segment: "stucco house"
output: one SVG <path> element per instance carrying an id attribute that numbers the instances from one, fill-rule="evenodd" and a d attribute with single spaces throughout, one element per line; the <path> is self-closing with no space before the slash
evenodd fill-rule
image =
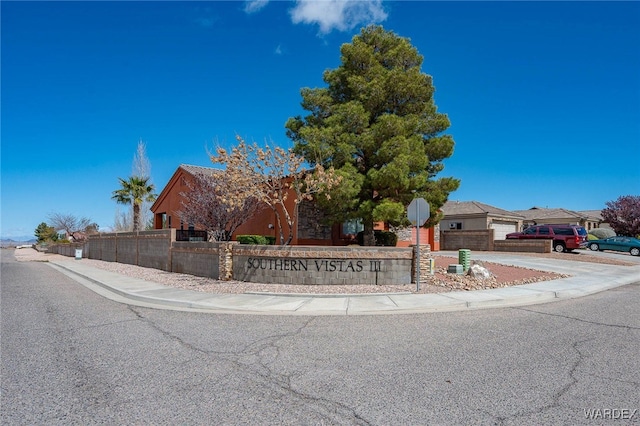
<path id="1" fill-rule="evenodd" d="M 588 218 L 588 222 L 596 223 L 594 222 L 597 221 L 597 227 L 602 228 L 607 227 L 605 228 L 610 228 L 610 224 L 607 222 L 605 222 L 602 216 L 602 210 L 583 210 L 578 212 Z M 592 226 L 591 228 L 587 228 L 587 230 L 594 228 Z"/>
<path id="2" fill-rule="evenodd" d="M 523 224 L 523 228 L 534 225 L 541 224 L 562 224 L 583 226 L 587 231 L 599 227 L 602 220 L 601 216 L 593 214 L 593 211 L 578 212 L 561 208 L 543 208 L 535 206 L 526 210 L 517 210 L 513 212 L 524 217 Z"/>
<path id="3" fill-rule="evenodd" d="M 440 229 L 444 231 L 449 230 L 479 230 L 494 229 L 494 240 L 500 240 L 505 239 L 506 234 L 517 231 L 521 229 L 524 217 L 516 212 L 507 211 L 493 206 L 476 201 L 447 201 L 441 209 L 443 213 L 443 218 L 440 223 Z"/>
<path id="4" fill-rule="evenodd" d="M 362 228 L 358 221 L 349 221 L 341 224 L 325 225 L 323 221 L 322 212 L 316 208 L 313 202 L 304 201 L 299 205 L 298 217 L 293 232 L 292 245 L 310 245 L 341 246 L 355 243 L 355 236 Z M 179 214 L 184 200 L 180 193 L 189 191 L 195 176 L 199 174 L 210 174 L 215 173 L 216 169 L 182 164 L 176 170 L 151 207 L 154 218 L 154 229 L 175 228 L 182 230 L 197 229 L 197 226 L 183 222 Z M 232 237 L 233 240 L 238 235 L 259 235 L 279 237 L 280 233 L 275 213 L 271 208 L 267 207 L 260 212 L 247 219 L 237 230 Z M 420 237 L 421 244 L 430 244 L 433 251 L 439 250 L 439 237 L 433 228 L 427 229 L 421 228 Z M 416 243 L 416 229 L 411 229 L 399 235 L 398 246 L 406 247 Z M 288 207 L 291 212 L 295 196 L 291 195 L 287 199 Z M 374 229 L 389 229 L 384 223 L 378 223 Z M 287 225 L 283 223 L 285 239 L 290 235 Z"/>

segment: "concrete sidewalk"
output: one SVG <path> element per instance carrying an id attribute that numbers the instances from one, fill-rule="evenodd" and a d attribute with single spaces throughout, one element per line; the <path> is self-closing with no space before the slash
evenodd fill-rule
<path id="1" fill-rule="evenodd" d="M 288 315 L 357 315 L 421 313 L 529 305 L 580 297 L 640 281 L 640 266 L 621 266 L 513 255 L 474 253 L 474 259 L 572 275 L 568 278 L 497 289 L 431 294 L 377 294 L 355 295 L 291 295 L 269 294 L 214 294 L 174 288 L 143 280 L 133 278 L 88 266 L 81 261 L 49 261 L 51 266 L 100 294 L 118 302 L 161 309 L 233 314 Z"/>

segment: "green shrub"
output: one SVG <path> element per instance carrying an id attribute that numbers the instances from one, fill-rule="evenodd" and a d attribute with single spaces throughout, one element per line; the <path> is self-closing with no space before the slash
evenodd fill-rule
<path id="1" fill-rule="evenodd" d="M 276 241 L 276 237 L 274 236 L 264 236 L 267 241 L 267 244 L 270 245 L 275 245 Z"/>
<path id="2" fill-rule="evenodd" d="M 614 230 L 610 228 L 597 228 L 589 231 L 589 235 L 593 235 L 593 236 L 597 237 L 592 239 L 603 239 L 611 237 L 616 236 L 616 234 Z"/>
<path id="3" fill-rule="evenodd" d="M 267 245 L 267 240 L 268 239 L 263 236 L 259 235 L 238 235 L 236 239 L 241 244 L 248 244 Z"/>
<path id="4" fill-rule="evenodd" d="M 395 233 L 388 231 L 374 231 L 376 241 L 376 245 L 383 246 L 391 246 L 395 247 L 398 239 L 397 235 Z"/>
<path id="5" fill-rule="evenodd" d="M 374 230 L 375 246 L 396 246 L 398 238 L 396 234 L 392 232 L 388 231 L 378 230 Z M 364 245 L 364 232 L 360 231 L 356 236 L 357 241 L 360 246 Z"/>

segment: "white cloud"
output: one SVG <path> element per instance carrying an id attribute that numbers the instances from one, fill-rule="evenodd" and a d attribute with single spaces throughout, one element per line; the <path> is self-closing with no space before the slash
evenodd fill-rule
<path id="1" fill-rule="evenodd" d="M 264 8 L 269 2 L 269 0 L 253 0 L 249 1 L 245 2 L 244 12 L 249 13 L 249 14 L 257 12 Z"/>
<path id="2" fill-rule="evenodd" d="M 292 22 L 296 24 L 300 23 L 313 24 L 319 24 L 321 34 L 328 34 L 334 29 L 341 31 L 347 31 L 352 29 L 359 25 L 383 22 L 388 16 L 382 6 L 382 0 L 297 0 L 294 8 L 290 11 Z"/>
<path id="3" fill-rule="evenodd" d="M 280 43 L 276 48 L 274 52 L 277 55 L 282 55 L 284 53 L 282 49 Z"/>

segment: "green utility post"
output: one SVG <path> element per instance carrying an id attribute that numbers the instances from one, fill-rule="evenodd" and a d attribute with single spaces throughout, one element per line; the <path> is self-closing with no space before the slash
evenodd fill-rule
<path id="1" fill-rule="evenodd" d="M 465 273 L 469 270 L 470 266 L 470 250 L 468 249 L 460 249 L 459 252 L 459 257 L 458 262 L 463 268 L 464 273 Z"/>

